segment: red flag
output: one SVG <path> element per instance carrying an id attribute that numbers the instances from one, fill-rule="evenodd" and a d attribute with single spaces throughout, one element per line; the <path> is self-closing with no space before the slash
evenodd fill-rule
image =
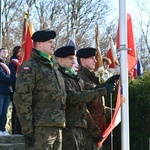
<path id="1" fill-rule="evenodd" d="M 21 54 L 19 58 L 19 65 L 20 65 L 25 61 L 31 57 L 31 53 L 33 45 L 31 37 L 33 33 L 33 28 L 32 23 L 28 22 L 25 26 L 24 30 L 22 43 L 21 50 Z"/>
<path id="2" fill-rule="evenodd" d="M 132 71 L 132 70 L 137 63 L 136 47 L 135 45 L 134 36 L 132 24 L 132 21 L 131 16 L 128 12 L 127 14 L 127 47 L 131 49 L 132 50 L 128 50 L 128 72 Z M 118 40 L 120 40 L 119 35 L 120 37 L 119 28 L 118 26 L 117 41 L 117 49 L 118 49 L 120 45 L 120 41 Z"/>

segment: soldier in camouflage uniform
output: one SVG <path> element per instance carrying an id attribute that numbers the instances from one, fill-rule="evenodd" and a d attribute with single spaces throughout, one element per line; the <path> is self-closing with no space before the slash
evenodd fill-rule
<path id="1" fill-rule="evenodd" d="M 98 86 L 100 87 L 112 82 L 113 83 L 115 83 L 118 78 L 116 80 L 116 76 L 113 77 L 113 79 L 108 79 L 104 84 L 100 84 L 99 79 L 100 78 L 96 77 L 94 72 L 93 71 L 95 67 L 96 62 L 97 62 L 95 58 L 96 50 L 95 48 L 90 48 L 90 47 L 88 48 L 84 48 L 77 51 L 77 60 L 80 66 L 78 73 L 79 77 L 83 79 L 85 86 L 84 88 L 87 90 L 92 88 Z M 104 109 L 103 103 L 101 97 L 100 97 L 96 99 L 88 103 L 87 102 L 87 107 L 96 124 L 99 128 L 102 133 L 106 128 L 106 121 Z M 97 144 L 94 140 L 90 133 L 87 130 L 87 141 L 85 150 L 98 150 L 98 148 Z"/>
<path id="2" fill-rule="evenodd" d="M 112 86 L 112 84 L 106 87 L 100 88 L 94 88 L 90 90 L 83 90 L 84 84 L 80 78 L 76 75 L 72 69 L 74 64 L 75 64 L 75 51 L 74 47 L 70 46 L 65 46 L 56 50 L 54 54 L 57 58 L 57 60 L 60 66 L 59 69 L 63 76 L 65 81 L 65 86 L 67 95 L 66 104 L 66 127 L 63 131 L 63 140 L 62 149 L 65 150 L 84 150 L 86 144 L 85 131 L 87 127 L 87 120 L 89 117 L 87 118 L 87 113 L 86 104 L 96 98 L 99 98 L 104 95 L 114 90 L 114 83 Z M 96 136 L 95 135 L 95 139 L 100 141 L 102 138 L 100 131 L 94 125 L 94 128 L 90 128 L 94 133 Z M 99 131 L 97 135 L 97 132 L 94 131 Z M 92 122 L 91 125 L 93 125 Z"/>
<path id="3" fill-rule="evenodd" d="M 54 64 L 52 56 L 54 52 L 55 46 L 54 39 L 56 35 L 55 31 L 45 30 L 41 30 L 36 32 L 32 36 L 34 47 L 32 50 L 32 55 L 30 59 L 23 63 L 19 69 L 16 85 L 16 91 L 14 97 L 14 102 L 17 112 L 22 128 L 22 132 L 25 138 L 25 148 L 26 150 L 30 149 L 35 150 L 62 150 L 62 130 L 65 126 L 65 107 L 66 95 L 64 81 L 62 76 L 58 70 L 58 66 Z"/>

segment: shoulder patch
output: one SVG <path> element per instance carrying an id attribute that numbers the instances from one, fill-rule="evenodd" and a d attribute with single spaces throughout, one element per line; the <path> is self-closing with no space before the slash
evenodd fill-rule
<path id="1" fill-rule="evenodd" d="M 29 67 L 23 67 L 23 71 L 26 72 L 28 72 L 30 70 Z"/>

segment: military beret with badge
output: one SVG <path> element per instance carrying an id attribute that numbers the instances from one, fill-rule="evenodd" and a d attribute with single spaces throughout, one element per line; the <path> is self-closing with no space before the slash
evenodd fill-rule
<path id="1" fill-rule="evenodd" d="M 40 31 L 36 31 L 32 36 L 31 39 L 36 42 L 43 42 L 47 41 L 51 39 L 54 39 L 56 36 L 56 32 L 52 30 L 38 30 Z"/>
<path id="2" fill-rule="evenodd" d="M 60 57 L 64 58 L 70 56 L 75 55 L 75 48 L 76 47 L 72 46 L 67 45 L 69 46 L 64 46 L 57 49 L 54 53 L 54 54 L 56 57 Z"/>
<path id="3" fill-rule="evenodd" d="M 96 55 L 96 49 L 95 48 L 87 47 L 88 48 L 83 48 L 78 50 L 76 56 L 79 58 L 88 58 Z"/>

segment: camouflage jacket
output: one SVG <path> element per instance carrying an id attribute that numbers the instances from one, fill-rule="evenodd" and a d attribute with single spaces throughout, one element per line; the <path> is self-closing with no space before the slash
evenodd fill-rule
<path id="1" fill-rule="evenodd" d="M 32 56 L 32 57 L 21 65 L 17 76 L 16 86 L 16 90 L 14 96 L 14 102 L 17 112 L 22 128 L 22 132 L 25 134 L 32 132 L 33 132 L 33 127 L 36 126 L 44 126 L 57 127 L 64 128 L 65 126 L 65 107 L 66 95 L 64 82 L 63 78 L 61 74 L 58 70 L 58 66 L 54 64 L 53 66 L 51 65 L 49 60 L 48 60 L 43 57 L 41 57 L 35 49 L 33 49 Z"/>
<path id="2" fill-rule="evenodd" d="M 96 90 L 98 89 L 88 90 L 83 90 L 84 84 L 81 78 L 80 79 L 77 75 L 71 74 L 66 70 L 64 68 L 60 67 L 59 69 L 61 72 L 64 78 L 65 82 L 65 86 L 67 95 L 66 104 L 66 126 L 69 127 L 76 127 L 87 128 L 86 115 L 86 104 L 94 99 L 94 97 L 98 96 L 100 97 L 103 93 L 107 91 L 103 90 L 100 92 Z"/>
<path id="3" fill-rule="evenodd" d="M 90 102 L 87 105 L 87 107 L 89 111 L 95 122 L 102 132 L 105 130 L 106 126 L 106 120 L 105 116 L 104 111 L 103 101 L 102 98 L 100 98 Z M 95 73 L 94 72 L 90 72 L 87 68 L 81 66 L 78 72 L 79 77 L 81 77 L 84 82 L 85 87 L 83 88 L 87 89 L 91 89 L 91 88 L 96 86 L 100 84 L 99 82 L 99 78 L 95 76 Z M 103 84 L 102 85 L 103 87 Z"/>

